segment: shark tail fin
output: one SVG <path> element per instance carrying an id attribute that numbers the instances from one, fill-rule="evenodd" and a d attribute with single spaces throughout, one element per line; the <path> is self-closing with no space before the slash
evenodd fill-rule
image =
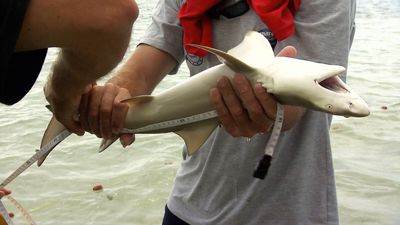
<path id="1" fill-rule="evenodd" d="M 214 130 L 218 125 L 219 124 L 217 120 L 218 119 L 211 119 L 199 122 L 198 122 L 185 127 L 184 129 L 174 132 L 178 135 L 183 139 L 186 145 L 187 149 L 189 155 L 191 155 L 197 151 L 206 141 Z"/>
<path id="2" fill-rule="evenodd" d="M 60 122 L 59 123 L 53 115 L 48 125 L 42 138 L 41 144 L 40 148 L 41 148 L 47 144 L 52 140 L 58 135 L 66 129 Z M 40 167 L 48 155 L 52 150 L 51 150 L 46 154 L 42 156 L 42 157 L 38 159 L 37 164 Z M 53 149 L 55 147 L 54 145 Z"/>

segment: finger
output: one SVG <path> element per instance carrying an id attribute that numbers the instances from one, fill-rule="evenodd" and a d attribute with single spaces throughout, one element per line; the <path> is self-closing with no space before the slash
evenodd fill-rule
<path id="1" fill-rule="evenodd" d="M 114 85 L 110 84 L 106 84 L 104 87 L 104 93 L 101 101 L 100 110 L 100 130 L 102 137 L 106 139 L 110 139 L 112 135 L 111 122 L 112 118 L 113 106 L 114 100 L 116 96 L 118 91 L 116 87 Z"/>
<path id="2" fill-rule="evenodd" d="M 234 87 L 239 95 L 243 105 L 246 109 L 251 122 L 248 124 L 249 128 L 253 131 L 253 134 L 260 132 L 266 132 L 266 126 L 268 119 L 261 104 L 256 97 L 254 93 L 253 88 L 250 83 L 245 76 L 241 75 L 236 75 L 233 79 Z"/>
<path id="3" fill-rule="evenodd" d="M 112 133 L 119 133 L 123 130 L 125 118 L 129 108 L 126 104 L 121 103 L 117 102 L 114 102 L 114 106 L 113 107 L 111 125 Z"/>
<path id="4" fill-rule="evenodd" d="M 129 105 L 125 103 L 121 103 L 121 101 L 130 98 L 131 96 L 128 90 L 124 88 L 119 88 L 118 94 L 115 99 L 114 101 L 114 105 L 112 113 L 112 120 L 111 124 L 113 133 L 120 133 L 123 129 L 126 116 L 129 109 Z"/>
<path id="5" fill-rule="evenodd" d="M 292 58 L 296 57 L 297 53 L 296 47 L 295 49 L 293 46 L 287 46 L 281 50 L 277 55 L 279 57 L 292 57 Z"/>
<path id="6" fill-rule="evenodd" d="M 103 91 L 104 87 L 100 86 L 95 86 L 90 93 L 90 95 L 88 107 L 88 111 L 87 115 L 88 115 L 89 130 L 99 138 L 103 137 L 101 135 L 99 121 L 99 109 L 102 99 Z"/>
<path id="7" fill-rule="evenodd" d="M 224 77 L 217 83 L 217 87 L 221 94 L 222 98 L 230 113 L 237 127 L 240 128 L 240 131 L 243 132 L 243 136 L 248 136 L 246 137 L 252 136 L 249 131 L 248 126 L 250 122 L 247 112 L 243 107 L 232 86 L 228 78 Z"/>
<path id="8" fill-rule="evenodd" d="M 84 133 L 85 132 L 78 121 L 78 117 L 77 112 L 64 110 L 60 112 L 60 109 L 53 108 L 56 119 L 61 123 L 62 123 L 67 130 L 80 136 L 82 136 Z M 70 107 L 68 108 L 72 108 L 74 107 Z"/>
<path id="9" fill-rule="evenodd" d="M 271 94 L 267 93 L 266 89 L 260 84 L 256 84 L 254 89 L 255 91 L 256 96 L 258 100 L 261 104 L 266 115 L 271 121 L 275 121 L 276 117 L 277 106 L 276 105 L 277 103 L 275 99 Z"/>
<path id="10" fill-rule="evenodd" d="M 79 120 L 82 127 L 85 131 L 91 132 L 88 121 L 88 109 L 89 97 L 90 93 L 87 93 L 82 96 L 79 108 Z"/>
<path id="11" fill-rule="evenodd" d="M 120 140 L 121 144 L 125 149 L 125 147 L 130 145 L 134 142 L 135 138 L 134 134 L 122 134 L 120 136 Z"/>
<path id="12" fill-rule="evenodd" d="M 218 89 L 217 88 L 213 88 L 212 90 L 211 88 L 209 95 L 211 102 L 212 102 L 214 107 L 218 114 L 219 119 L 221 123 L 224 127 L 224 129 L 234 137 L 238 137 L 241 135 L 240 134 L 235 122 L 232 117 L 228 109 L 223 101 L 222 97 Z"/>
<path id="13" fill-rule="evenodd" d="M 11 194 L 11 191 L 7 189 L 3 188 L 0 188 L 0 198 L 6 195 Z"/>

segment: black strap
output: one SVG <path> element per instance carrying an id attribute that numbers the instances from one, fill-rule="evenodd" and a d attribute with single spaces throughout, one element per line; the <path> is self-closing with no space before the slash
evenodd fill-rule
<path id="1" fill-rule="evenodd" d="M 209 10 L 207 13 L 208 16 L 213 19 L 218 19 L 221 15 L 229 19 L 231 19 L 242 15 L 247 12 L 250 8 L 246 0 L 235 0 L 233 1 L 223 1 L 219 4 Z"/>

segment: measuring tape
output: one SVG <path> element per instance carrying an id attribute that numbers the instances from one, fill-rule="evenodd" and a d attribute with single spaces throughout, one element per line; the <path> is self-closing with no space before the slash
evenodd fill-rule
<path id="1" fill-rule="evenodd" d="M 273 156 L 273 153 L 278 141 L 281 131 L 283 127 L 284 113 L 284 106 L 279 103 L 277 103 L 277 112 L 276 117 L 272 131 L 270 135 L 270 137 L 265 148 L 265 154 L 268 155 Z"/>
<path id="2" fill-rule="evenodd" d="M 34 163 L 40 158 L 48 153 L 58 144 L 71 134 L 69 131 L 65 130 L 59 134 L 48 143 L 39 150 L 31 157 L 24 163 L 19 167 L 0 184 L 0 187 L 4 187 L 7 185 L 17 177 Z M 22 214 L 29 224 L 36 225 L 36 224 L 25 209 L 13 198 L 10 195 L 4 196 L 19 209 Z M 10 217 L 1 201 L 0 202 L 0 213 L 1 215 L 0 222 L 6 223 L 8 225 L 14 225 Z M 3 218 L 4 221 L 1 221 Z"/>
<path id="3" fill-rule="evenodd" d="M 13 225 L 13 223 L 10 217 L 3 204 L 0 199 L 0 225 Z"/>
<path id="4" fill-rule="evenodd" d="M 271 162 L 273 156 L 274 150 L 277 144 L 281 131 L 283 127 L 284 113 L 284 106 L 279 103 L 277 103 L 277 108 L 276 117 L 273 128 L 266 146 L 263 158 L 260 160 L 256 169 L 253 174 L 254 178 L 264 179 L 268 172 Z"/>
<path id="5" fill-rule="evenodd" d="M 39 150 L 31 157 L 24 163 L 19 167 L 10 175 L 0 184 L 0 187 L 4 187 L 7 185 L 23 172 L 28 168 L 40 158 L 48 153 L 58 144 L 71 134 L 69 131 L 65 130 L 59 134 L 48 143 Z"/>
<path id="6" fill-rule="evenodd" d="M 193 123 L 209 119 L 214 118 L 218 116 L 217 112 L 214 110 L 182 118 L 165 121 L 148 125 L 139 128 L 133 129 L 126 129 L 128 128 L 123 129 L 122 133 L 141 133 L 170 128 Z"/>
<path id="7" fill-rule="evenodd" d="M 13 198 L 9 195 L 8 195 L 3 198 L 6 198 L 20 211 L 22 215 L 25 219 L 29 225 L 36 225 L 35 221 L 33 219 L 29 214 L 24 207 Z M 13 222 L 4 206 L 2 202 L 0 200 L 0 225 L 13 225 Z"/>

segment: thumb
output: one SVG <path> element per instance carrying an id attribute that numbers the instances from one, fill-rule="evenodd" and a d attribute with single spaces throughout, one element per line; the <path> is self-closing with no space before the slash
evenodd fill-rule
<path id="1" fill-rule="evenodd" d="M 297 51 L 295 47 L 291 46 L 287 46 L 281 50 L 277 55 L 279 57 L 289 57 L 293 58 L 296 57 L 297 53 Z"/>

